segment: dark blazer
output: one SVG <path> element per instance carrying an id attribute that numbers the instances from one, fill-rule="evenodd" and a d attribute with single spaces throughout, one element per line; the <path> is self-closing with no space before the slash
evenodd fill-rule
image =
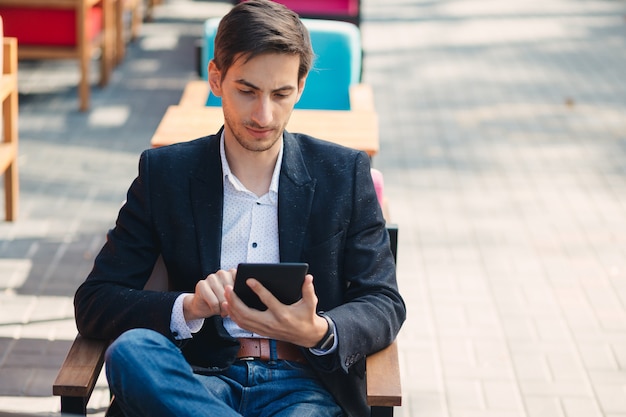
<path id="1" fill-rule="evenodd" d="M 369 159 L 365 153 L 299 134 L 285 133 L 282 168 L 280 172 L 278 214 L 280 257 L 282 262 L 308 262 L 319 301 L 318 310 L 326 312 L 335 321 L 339 343 L 335 354 L 318 357 L 303 349 L 310 363 L 349 416 L 368 416 L 365 396 L 364 355 L 380 350 L 394 340 L 405 318 L 405 306 L 397 288 L 394 263 L 384 222 L 371 179 Z M 114 228 L 107 234 L 107 241 L 95 260 L 93 270 L 75 294 L 75 314 L 79 332 L 88 337 L 112 339 L 131 328 L 151 328 L 174 340 L 170 330 L 170 319 L 174 301 L 181 292 L 193 292 L 196 282 L 219 269 L 220 265 L 223 194 L 222 171 L 219 149 L 220 133 L 197 140 L 145 151 L 140 158 L 138 177 L 133 181 Z M 213 369 L 228 367 L 234 360 L 239 343 L 225 332 L 220 316 L 206 320 L 203 329 L 181 347 L 185 356 L 193 366 Z M 169 292 L 142 291 L 159 255 L 163 256 L 173 290 Z"/>

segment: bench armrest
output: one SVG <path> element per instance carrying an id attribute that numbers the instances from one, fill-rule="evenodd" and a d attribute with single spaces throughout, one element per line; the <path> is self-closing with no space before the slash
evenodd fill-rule
<path id="1" fill-rule="evenodd" d="M 53 385 L 53 394 L 61 397 L 62 411 L 85 414 L 87 404 L 103 366 L 104 356 L 108 343 L 102 340 L 88 339 L 78 335 L 73 343 Z M 374 407 L 391 407 L 401 405 L 402 394 L 401 389 L 397 342 L 395 342 L 386 348 L 366 358 L 367 404 Z"/>
<path id="2" fill-rule="evenodd" d="M 366 364 L 367 401 L 369 406 L 376 407 L 387 407 L 400 406 L 402 398 L 397 342 L 395 341 L 386 348 L 367 357 Z"/>
<path id="3" fill-rule="evenodd" d="M 108 346 L 108 342 L 100 340 L 90 339 L 78 335 L 75 339 L 59 372 L 53 384 L 53 394 L 61 397 L 62 411 L 76 413 L 85 414 L 87 403 L 90 397 L 100 373 L 104 362 L 104 354 Z"/>

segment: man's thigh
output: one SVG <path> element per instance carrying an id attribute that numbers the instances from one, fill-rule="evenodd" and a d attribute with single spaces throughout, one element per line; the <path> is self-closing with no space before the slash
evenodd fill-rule
<path id="1" fill-rule="evenodd" d="M 291 362 L 281 361 L 273 362 L 249 361 L 238 361 L 221 375 L 213 376 L 198 376 L 208 391 L 211 392 L 238 412 L 247 417 L 339 417 L 344 415 L 332 396 L 322 385 L 310 367 Z"/>

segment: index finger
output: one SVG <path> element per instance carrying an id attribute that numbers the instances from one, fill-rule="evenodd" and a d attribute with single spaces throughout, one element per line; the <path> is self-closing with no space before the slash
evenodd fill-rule
<path id="1" fill-rule="evenodd" d="M 284 304 L 279 301 L 262 283 L 257 280 L 253 278 L 246 279 L 246 283 L 259 298 L 262 303 L 269 309 L 275 308 L 279 306 L 284 306 Z"/>

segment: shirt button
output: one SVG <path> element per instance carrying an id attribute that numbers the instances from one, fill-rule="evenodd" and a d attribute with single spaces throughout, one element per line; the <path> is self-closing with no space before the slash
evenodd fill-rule
<path id="1" fill-rule="evenodd" d="M 253 242 L 252 245 L 253 248 L 257 248 L 257 246 L 258 246 L 256 242 Z"/>

